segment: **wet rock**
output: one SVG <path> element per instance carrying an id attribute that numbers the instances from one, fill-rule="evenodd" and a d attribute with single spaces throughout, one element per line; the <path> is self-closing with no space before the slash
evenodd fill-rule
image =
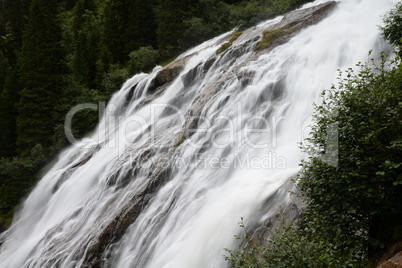
<path id="1" fill-rule="evenodd" d="M 133 197 L 131 202 L 121 209 L 119 213 L 115 217 L 113 221 L 109 223 L 97 237 L 90 244 L 87 251 L 84 262 L 82 267 L 91 268 L 99 268 L 103 266 L 102 261 L 104 252 L 108 245 L 117 241 L 121 238 L 128 227 L 139 215 L 142 210 L 142 206 L 144 198 L 144 194 L 140 195 L 137 195 Z"/>
<path id="2" fill-rule="evenodd" d="M 209 100 L 211 100 L 214 95 L 218 93 L 225 83 L 229 81 L 231 78 L 235 78 L 232 73 L 225 73 L 217 82 L 209 85 L 206 88 L 193 102 L 190 109 L 188 111 L 185 116 L 185 121 L 183 125 L 182 131 L 178 135 L 176 141 L 176 146 L 180 145 L 183 141 L 193 135 L 201 118 L 202 111 Z"/>
<path id="3" fill-rule="evenodd" d="M 155 92 L 160 92 L 162 88 L 163 90 L 166 89 L 169 84 L 170 83 L 179 76 L 179 75 L 184 69 L 188 61 L 195 54 L 191 54 L 191 55 L 178 59 L 170 63 L 158 71 L 158 72 L 154 79 L 151 81 L 147 91 L 149 94 L 153 94 Z"/>
<path id="4" fill-rule="evenodd" d="M 337 3 L 336 1 L 330 1 L 319 5 L 304 9 L 296 10 L 285 15 L 281 21 L 273 27 L 277 29 L 288 26 L 292 28 L 298 28 L 300 29 L 307 26 L 315 24 L 327 16 L 329 12 L 333 10 Z"/>
<path id="5" fill-rule="evenodd" d="M 148 90 L 148 92 L 152 92 L 152 94 L 147 96 L 146 98 L 145 98 L 139 103 L 138 108 L 139 108 L 151 102 L 161 95 L 165 90 L 169 87 L 170 83 L 167 83 L 163 85 L 156 88 L 152 90 Z"/>
<path id="6" fill-rule="evenodd" d="M 116 215 L 101 231 L 90 243 L 87 248 L 82 267 L 89 268 L 97 268 L 104 267 L 104 265 L 106 250 L 109 246 L 119 241 L 126 232 L 128 227 L 137 219 L 141 212 L 147 205 L 149 201 L 155 192 L 169 179 L 171 170 L 170 166 L 166 165 L 158 165 L 151 169 L 151 173 L 148 179 L 125 206 Z M 170 159 L 171 157 L 164 155 L 163 159 Z M 144 157 L 150 157 L 145 151 Z"/>
<path id="7" fill-rule="evenodd" d="M 189 71 L 181 77 L 184 87 L 187 87 L 191 85 L 197 76 L 198 74 L 202 73 L 203 69 L 201 67 L 202 64 L 201 63 Z"/>
<path id="8" fill-rule="evenodd" d="M 125 105 L 128 105 L 132 100 L 135 95 L 138 95 L 137 90 L 142 90 L 143 88 L 143 86 L 139 86 L 139 85 L 142 81 L 143 80 L 138 80 L 135 84 L 134 83 L 128 92 L 125 98 L 126 100 Z M 144 76 L 142 77 L 148 76 L 144 74 Z"/>
<path id="9" fill-rule="evenodd" d="M 215 57 L 211 57 L 213 58 L 209 58 L 204 64 L 203 68 L 206 73 L 212 66 L 215 62 L 217 58 Z"/>
<path id="10" fill-rule="evenodd" d="M 241 87 L 244 88 L 250 84 L 253 79 L 255 75 L 255 71 L 250 71 L 248 72 L 239 74 L 238 77 L 240 81 Z"/>
<path id="11" fill-rule="evenodd" d="M 72 166 L 71 168 L 74 169 L 78 167 L 82 166 L 86 163 L 92 158 L 93 154 L 91 153 L 92 154 L 88 154 L 84 156 L 84 158 Z"/>
<path id="12" fill-rule="evenodd" d="M 131 100 L 137 87 L 138 83 L 137 83 L 131 87 L 129 92 L 126 96 L 126 104 L 128 104 Z"/>
<path id="13" fill-rule="evenodd" d="M 233 42 L 239 38 L 240 35 L 241 37 L 242 32 L 234 31 L 230 36 L 230 38 L 228 42 L 226 42 L 223 44 L 221 46 L 216 52 L 217 56 L 218 55 L 224 52 L 231 46 L 232 46 Z"/>
<path id="14" fill-rule="evenodd" d="M 105 267 L 107 250 L 121 239 L 131 224 L 135 222 L 142 211 L 147 205 L 156 192 L 170 177 L 171 169 L 170 165 L 157 165 L 151 167 L 148 178 L 132 197 L 109 222 L 100 227 L 100 232 L 94 235 L 86 248 L 84 259 L 82 266 L 88 268 Z M 255 73 L 247 73 L 237 76 L 230 72 L 223 72 L 219 80 L 205 86 L 202 92 L 194 100 L 185 117 L 181 132 L 177 134 L 176 140 L 171 142 L 177 147 L 193 134 L 200 122 L 202 113 L 212 98 L 217 95 L 224 86 L 239 78 L 242 87 L 248 85 L 254 77 Z M 253 55 L 257 56 L 288 40 L 303 28 L 318 22 L 335 6 L 336 2 L 329 2 L 318 6 L 303 10 L 293 12 L 285 16 L 282 21 L 266 30 L 286 28 L 287 32 L 274 40 L 269 48 L 265 48 Z M 289 182 L 280 188 L 274 198 L 278 198 L 275 203 L 268 199 L 261 210 L 259 219 L 264 219 L 264 223 L 273 228 L 280 225 L 279 214 L 269 215 L 267 211 L 272 211 L 272 206 L 267 204 L 273 204 L 277 210 L 283 205 L 282 216 L 294 223 L 303 213 L 304 204 L 294 196 L 291 202 L 284 203 L 284 196 L 288 196 L 288 191 L 293 189 L 293 184 Z M 148 91 L 148 97 L 142 105 L 151 101 L 161 94 L 179 75 L 184 69 L 186 64 L 193 55 L 189 55 L 173 62 L 161 69 L 156 75 Z M 183 85 L 189 86 L 199 73 L 206 73 L 216 61 L 217 57 L 215 56 L 206 61 L 203 65 L 198 65 L 182 77 Z M 255 35 L 243 44 L 234 42 L 232 48 L 228 49 L 222 57 L 227 57 L 229 61 L 234 60 L 245 52 L 246 45 L 250 42 L 257 42 Z M 271 235 L 260 223 L 254 226 L 253 239 L 267 238 Z M 124 184 L 131 179 L 134 169 L 129 172 L 118 174 L 121 178 L 110 178 L 110 184 L 120 183 Z M 272 87 L 272 99 L 280 99 L 282 93 L 281 82 Z M 135 161 L 139 163 L 143 163 L 154 157 L 152 152 L 144 151 Z M 173 153 L 165 152 L 157 159 L 169 159 L 173 163 Z"/>
<path id="15" fill-rule="evenodd" d="M 302 216 L 305 210 L 306 205 L 303 200 L 302 200 L 295 195 L 290 195 L 289 192 L 297 192 L 294 184 L 290 178 L 286 183 L 279 188 L 276 193 L 267 200 L 260 212 L 262 214 L 255 218 L 264 218 L 263 222 L 256 223 L 251 229 L 251 234 L 252 243 L 247 246 L 252 246 L 258 243 L 264 245 L 266 240 L 268 242 L 273 230 L 280 228 L 282 222 L 289 222 L 293 224 L 298 224 L 298 221 Z M 271 216 L 269 212 L 276 209 L 277 212 Z M 284 201 L 288 198 L 292 199 L 289 201 Z"/>
<path id="16" fill-rule="evenodd" d="M 176 60 L 162 68 L 157 74 L 155 79 L 158 86 L 171 82 L 176 78 L 177 78 L 180 73 L 184 68 L 190 58 L 195 55 L 192 54 L 183 58 Z"/>
<path id="17" fill-rule="evenodd" d="M 260 42 L 255 49 L 261 51 L 269 49 L 270 50 L 288 41 L 299 32 L 306 27 L 317 23 L 328 15 L 331 10 L 336 6 L 337 2 L 333 1 L 331 1 L 312 7 L 300 10 L 297 10 L 286 14 L 280 22 L 268 28 L 264 31 L 263 36 Z"/>

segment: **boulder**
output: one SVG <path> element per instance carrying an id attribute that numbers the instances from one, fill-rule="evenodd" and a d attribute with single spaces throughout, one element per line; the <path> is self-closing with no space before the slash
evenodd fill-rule
<path id="1" fill-rule="evenodd" d="M 172 62 L 164 67 L 157 73 L 156 78 L 155 77 L 157 86 L 160 86 L 173 81 L 176 77 L 177 78 L 180 73 L 184 68 L 190 58 L 195 55 L 190 55 L 176 60 Z"/>

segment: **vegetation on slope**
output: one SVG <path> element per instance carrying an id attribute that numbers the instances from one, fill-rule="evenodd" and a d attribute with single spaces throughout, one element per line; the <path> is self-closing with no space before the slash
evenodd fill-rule
<path id="1" fill-rule="evenodd" d="M 386 248 L 402 240 L 402 117 L 402 66 L 400 58 L 388 63 L 383 54 L 383 60 L 377 66 L 373 60 L 366 64 L 358 64 L 359 71 L 347 70 L 345 76 L 340 76 L 338 86 L 323 92 L 323 103 L 315 108 L 314 121 L 310 139 L 302 148 L 309 156 L 308 160 L 302 162 L 302 171 L 297 182 L 300 197 L 308 204 L 306 211 L 297 226 L 283 221 L 280 229 L 274 230 L 271 239 L 262 244 L 253 245 L 248 233 L 245 237 L 248 248 L 230 251 L 226 258 L 233 267 L 366 267 L 374 264 Z M 382 29 L 384 37 L 397 46 L 399 53 L 402 37 L 402 6 L 400 2 L 396 7 L 385 19 L 385 25 Z M 336 137 L 336 142 L 331 142 L 330 136 Z"/>

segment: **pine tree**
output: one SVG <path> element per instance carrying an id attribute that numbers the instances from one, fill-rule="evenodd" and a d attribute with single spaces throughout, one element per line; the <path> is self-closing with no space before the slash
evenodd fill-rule
<path id="1" fill-rule="evenodd" d="M 91 11 L 95 11 L 96 7 L 93 1 L 91 0 L 78 0 L 73 10 L 73 33 L 78 34 L 81 29 L 84 22 L 85 17 L 84 16 L 87 10 Z"/>
<path id="2" fill-rule="evenodd" d="M 97 79 L 97 68 L 96 63 L 99 58 L 100 52 L 100 44 L 102 41 L 103 29 L 100 18 L 96 13 L 96 7 L 92 0 L 79 0 L 73 10 L 73 20 L 72 31 L 74 35 L 71 40 L 75 49 L 72 56 L 72 72 L 81 83 L 88 87 L 94 88 L 99 82 Z"/>
<path id="3" fill-rule="evenodd" d="M 108 49 L 112 55 L 114 62 L 123 62 L 125 55 L 123 51 L 124 49 L 124 42 L 121 38 L 124 36 L 124 32 L 125 20 L 128 15 L 126 11 L 125 3 L 121 0 L 110 0 L 107 5 L 105 11 L 104 17 L 105 33 L 105 38 L 106 44 Z"/>
<path id="4" fill-rule="evenodd" d="M 5 80 L 3 89 L 0 93 L 0 129 L 2 130 L 0 133 L 0 157 L 12 157 L 16 155 L 16 141 L 17 137 L 16 130 L 16 124 L 17 110 L 15 104 L 19 102 L 19 97 L 18 93 L 21 88 L 17 72 L 17 67 L 14 67 L 14 69 L 9 69 Z"/>
<path id="5" fill-rule="evenodd" d="M 19 56 L 21 48 L 22 31 L 27 17 L 30 0 L 20 0 L 16 1 L 10 0 L 3 0 L 0 4 L 0 86 L 0 138 L 0 157 L 11 157 L 16 155 L 16 124 L 17 110 L 15 106 L 19 101 L 19 97 L 18 93 L 21 89 L 21 85 L 18 74 L 19 62 Z"/>
<path id="6" fill-rule="evenodd" d="M 1 34 L 5 39 L 2 45 L 2 49 L 4 54 L 9 60 L 12 66 L 16 64 L 17 57 L 15 52 L 20 51 L 22 40 L 22 33 L 25 25 L 29 7 L 31 0 L 3 0 L 1 4 L 0 13 L 0 18 L 3 30 Z"/>
<path id="7" fill-rule="evenodd" d="M 18 150 L 22 155 L 27 155 L 33 146 L 40 144 L 45 147 L 50 146 L 50 142 L 54 127 L 56 123 L 55 106 L 61 93 L 61 76 L 65 70 L 63 63 L 64 56 L 60 48 L 61 31 L 56 18 L 57 5 L 55 0 L 41 1 L 43 0 L 33 0 L 29 12 L 29 16 L 27 25 L 23 35 L 22 46 L 22 65 L 20 71 L 20 76 L 26 87 L 20 93 L 21 98 L 18 107 L 17 130 L 18 136 L 17 140 Z"/>
<path id="8" fill-rule="evenodd" d="M 184 0 L 158 0 L 157 15 L 157 22 L 158 26 L 157 31 L 157 36 L 159 48 L 161 50 L 165 50 L 165 54 L 172 55 L 178 53 L 181 49 L 180 44 L 183 38 L 183 34 L 186 29 L 185 21 L 190 18 L 191 18 L 193 14 L 192 7 L 197 5 L 198 1 Z"/>
<path id="9" fill-rule="evenodd" d="M 9 64 L 8 59 L 4 57 L 3 53 L 0 50 L 0 119 L 0 129 L 2 130 L 0 133 L 0 158 L 5 157 L 12 157 L 15 153 L 15 115 L 15 111 L 13 97 L 12 95 L 13 91 L 8 88 L 6 84 L 13 78 L 13 72 L 12 68 Z"/>
<path id="10" fill-rule="evenodd" d="M 142 46 L 156 46 L 156 22 L 154 14 L 155 0 L 150 0 L 146 1 L 140 0 L 110 0 L 105 9 L 104 21 L 105 29 L 105 38 L 108 49 L 112 54 L 114 63 L 118 63 L 123 64 L 128 60 L 128 56 L 130 52 L 138 49 Z"/>
<path id="11" fill-rule="evenodd" d="M 156 35 L 156 28 L 157 30 L 156 19 L 154 10 L 157 1 L 153 0 L 144 1 L 140 0 L 136 0 L 134 1 L 127 1 L 127 3 L 131 2 L 132 4 L 129 5 L 129 14 L 127 21 L 126 21 L 124 37 L 125 43 L 124 53 L 126 53 L 126 58 L 130 52 L 139 49 L 140 47 L 151 46 L 156 48 L 157 44 Z"/>

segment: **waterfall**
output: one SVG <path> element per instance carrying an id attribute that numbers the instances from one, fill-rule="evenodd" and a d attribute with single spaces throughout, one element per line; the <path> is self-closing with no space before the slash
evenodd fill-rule
<path id="1" fill-rule="evenodd" d="M 79 141 L 72 140 L 73 145 L 61 152 L 56 162 L 38 183 L 24 202 L 10 229 L 0 237 L 0 268 L 37 267 L 94 267 L 99 264 L 104 267 L 196 268 L 226 267 L 223 248 L 234 248 L 238 242 L 234 237 L 240 230 L 238 223 L 243 216 L 246 225 L 257 225 L 276 212 L 279 205 L 288 202 L 288 194 L 279 190 L 299 169 L 298 165 L 303 157 L 298 144 L 306 136 L 314 103 L 319 103 L 321 91 L 337 83 L 338 71 L 368 60 L 368 51 L 373 49 L 373 56 L 389 48 L 379 35 L 378 26 L 382 24 L 382 16 L 396 4 L 397 0 L 341 0 L 326 18 L 301 30 L 286 42 L 265 51 L 253 52 L 264 29 L 281 22 L 283 15 L 246 30 L 224 53 L 216 55 L 216 51 L 230 37 L 231 32 L 223 34 L 188 51 L 178 58 L 184 64 L 177 77 L 168 83 L 162 84 L 158 75 L 162 70 L 158 66 L 151 74 L 137 74 L 126 82 L 105 107 L 97 129 L 93 135 Z M 328 1 L 318 0 L 301 8 L 309 8 Z M 76 109 L 92 107 L 84 105 Z"/>

